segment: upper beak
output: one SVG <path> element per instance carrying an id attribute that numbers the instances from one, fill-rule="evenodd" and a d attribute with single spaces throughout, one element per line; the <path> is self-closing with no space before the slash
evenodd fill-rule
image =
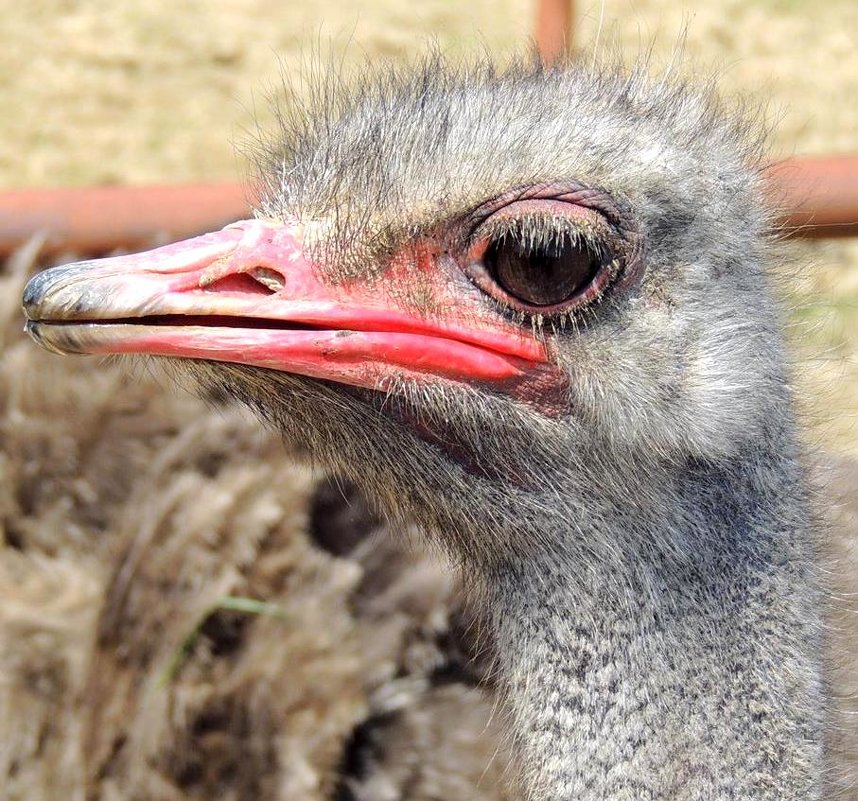
<path id="1" fill-rule="evenodd" d="M 431 278 L 434 312 L 416 311 L 400 303 L 395 292 L 383 288 L 415 276 L 387 276 L 375 286 L 326 282 L 311 259 L 305 256 L 301 226 L 262 220 L 245 220 L 218 231 L 147 252 L 55 267 L 32 278 L 23 296 L 28 332 L 42 345 L 58 353 L 136 353 L 235 362 L 376 389 L 392 376 L 426 379 L 432 377 L 477 384 L 528 382 L 548 367 L 545 346 L 532 335 L 481 308 L 467 308 L 438 275 Z M 427 268 L 412 262 L 410 270 Z"/>

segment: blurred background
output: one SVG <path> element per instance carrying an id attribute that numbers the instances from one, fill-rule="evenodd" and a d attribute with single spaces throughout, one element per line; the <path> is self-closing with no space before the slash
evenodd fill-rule
<path id="1" fill-rule="evenodd" d="M 41 352 L 21 334 L 20 291 L 28 274 L 44 263 L 36 241 L 11 258 L 0 273 L 0 447 L 0 798 L 496 799 L 514 797 L 492 708 L 490 671 L 479 655 L 487 650 L 445 571 L 368 513 L 355 490 L 345 488 L 348 503 L 324 480 L 289 462 L 277 441 L 236 409 L 211 410 L 169 387 L 155 368 L 122 369 L 90 359 L 63 359 Z M 264 2 L 260 0 L 128 0 L 0 0 L 0 189 L 243 180 L 250 174 L 242 144 L 273 121 L 269 98 L 283 96 L 281 73 L 298 78 L 320 48 L 348 71 L 373 61 L 407 62 L 433 43 L 453 60 L 488 54 L 499 62 L 527 48 L 534 29 L 535 4 L 526 0 Z M 577 4 L 574 31 L 576 57 L 588 60 L 606 48 L 705 80 L 715 73 L 725 96 L 741 95 L 768 109 L 772 156 L 858 152 L 858 4 L 853 0 L 725 0 L 721 3 L 610 0 Z M 832 546 L 847 580 L 858 571 L 858 239 L 797 241 L 782 283 L 809 446 L 818 457 L 825 511 L 837 522 Z M 831 621 L 842 643 L 834 658 L 838 698 L 856 691 L 855 610 L 843 594 Z M 274 605 L 241 610 L 222 599 L 237 596 Z M 845 743 L 858 727 L 853 720 L 834 734 Z"/>
<path id="2" fill-rule="evenodd" d="M 368 58 L 406 62 L 433 40 L 454 59 L 487 50 L 500 60 L 526 46 L 534 28 L 535 4 L 527 0 L 473 0 L 465 4 L 431 0 L 413 4 L 395 0 L 268 3 L 261 0 L 223 0 L 217 3 L 182 0 L 139 2 L 32 0 L 25 7 L 3 0 L 0 64 L 2 139 L 0 143 L 0 180 L 4 186 L 190 181 L 237 177 L 245 170 L 233 147 L 257 116 L 263 124 L 269 117 L 265 94 L 278 90 L 280 69 L 293 76 L 304 71 L 311 46 L 329 47 L 349 66 Z M 725 93 L 751 93 L 770 108 L 775 130 L 773 149 L 780 153 L 823 153 L 856 149 L 858 78 L 858 7 L 850 0 L 815 3 L 805 0 L 726 0 L 722 3 L 609 0 L 603 3 L 577 2 L 575 42 L 585 59 L 590 58 L 598 33 L 599 47 L 618 43 L 630 60 L 651 50 L 655 65 L 669 63 L 684 38 L 685 56 L 704 72 L 717 71 Z"/>

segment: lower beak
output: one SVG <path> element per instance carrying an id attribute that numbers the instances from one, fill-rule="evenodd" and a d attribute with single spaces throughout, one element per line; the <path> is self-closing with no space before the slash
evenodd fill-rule
<path id="1" fill-rule="evenodd" d="M 143 253 L 55 267 L 32 278 L 23 295 L 28 331 L 42 346 L 59 353 L 145 354 L 239 363 L 380 390 L 391 377 L 444 379 L 468 383 L 509 385 L 529 380 L 548 369 L 545 347 L 528 333 L 482 310 L 465 310 L 442 280 L 435 278 L 434 315 L 419 313 L 397 304 L 394 294 L 377 286 L 325 282 L 315 264 L 303 254 L 301 227 L 263 220 L 246 220 L 212 233 Z"/>

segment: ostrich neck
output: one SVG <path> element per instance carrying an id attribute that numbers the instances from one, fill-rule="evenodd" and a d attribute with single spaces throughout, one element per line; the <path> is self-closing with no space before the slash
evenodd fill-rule
<path id="1" fill-rule="evenodd" d="M 821 700 L 818 659 L 818 601 L 812 564 L 813 543 L 803 504 L 785 483 L 769 488 L 773 503 L 753 504 L 741 497 L 722 503 L 723 515 L 685 515 L 687 531 L 678 530 L 683 520 L 638 520 L 644 539 L 628 528 L 592 531 L 593 540 L 612 544 L 597 559 L 581 553 L 582 528 L 553 536 L 550 541 L 578 543 L 534 554 L 500 571 L 493 583 L 491 606 L 514 730 L 519 738 L 528 797 L 542 801 L 631 801 L 680 800 L 805 801 L 819 797 Z M 677 541 L 677 533 L 691 545 L 682 558 L 646 544 Z M 700 496 L 699 488 L 685 487 L 683 501 Z"/>

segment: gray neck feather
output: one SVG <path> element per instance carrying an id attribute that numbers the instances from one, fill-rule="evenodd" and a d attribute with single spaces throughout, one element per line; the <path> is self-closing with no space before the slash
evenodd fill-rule
<path id="1" fill-rule="evenodd" d="M 699 511 L 666 518 L 640 509 L 639 531 L 648 529 L 650 548 L 632 530 L 592 531 L 593 540 L 610 544 L 598 559 L 581 559 L 580 532 L 555 532 L 545 540 L 560 544 L 499 568 L 489 583 L 490 603 L 515 731 L 521 745 L 525 783 L 532 799 L 587 801 L 669 799 L 813 800 L 819 797 L 821 702 L 819 658 L 819 598 L 813 566 L 815 546 L 797 466 L 787 456 L 768 466 L 756 463 L 726 476 L 722 469 L 688 468 L 656 506 Z M 684 556 L 667 553 L 657 544 L 679 541 L 690 545 Z M 721 514 L 708 514 L 715 503 Z"/>

